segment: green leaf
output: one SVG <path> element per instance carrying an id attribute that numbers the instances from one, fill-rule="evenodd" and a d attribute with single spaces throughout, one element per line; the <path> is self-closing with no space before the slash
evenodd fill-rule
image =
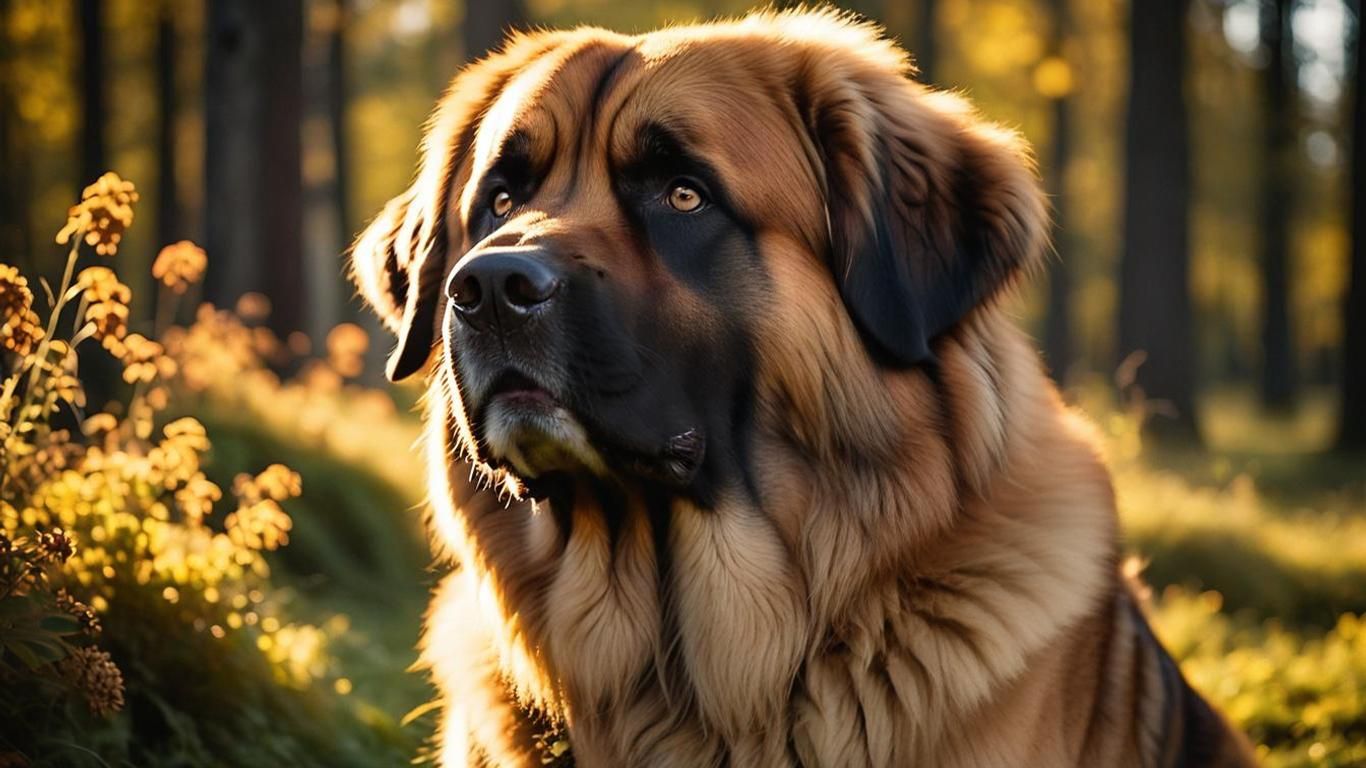
<path id="1" fill-rule="evenodd" d="M 46 615 L 39 623 L 40 628 L 55 635 L 62 636 L 77 634 L 82 631 L 82 626 L 78 619 L 68 614 L 61 613 Z"/>
<path id="2" fill-rule="evenodd" d="M 14 643 L 8 645 L 7 649 L 25 665 L 31 670 L 35 670 L 47 664 L 25 643 Z"/>
<path id="3" fill-rule="evenodd" d="M 52 663 L 60 660 L 69 655 L 68 646 L 60 641 L 56 640 L 36 639 L 19 644 L 27 646 L 42 663 Z"/>

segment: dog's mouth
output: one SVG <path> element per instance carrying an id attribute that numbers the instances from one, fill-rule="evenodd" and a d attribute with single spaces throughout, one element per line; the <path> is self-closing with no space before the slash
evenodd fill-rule
<path id="1" fill-rule="evenodd" d="M 583 416 L 561 396 L 523 371 L 510 367 L 498 374 L 484 391 L 474 421 L 484 458 L 492 464 L 511 470 L 530 486 L 553 475 L 630 476 L 676 489 L 687 487 L 696 475 L 704 458 L 706 442 L 702 429 L 690 428 L 651 441 L 630 441 Z"/>
<path id="2" fill-rule="evenodd" d="M 606 471 L 603 459 L 594 447 L 582 422 L 550 389 L 520 370 L 508 369 L 498 375 L 486 391 L 479 419 L 484 445 L 490 460 L 508 466 L 525 479 L 533 479 L 552 472 L 586 470 L 595 473 Z"/>
<path id="3" fill-rule="evenodd" d="M 508 369 L 501 374 L 488 389 L 486 399 L 489 404 L 500 403 L 506 407 L 536 410 L 551 410 L 559 406 L 559 401 L 546 387 L 542 386 L 528 376 L 514 369 Z"/>

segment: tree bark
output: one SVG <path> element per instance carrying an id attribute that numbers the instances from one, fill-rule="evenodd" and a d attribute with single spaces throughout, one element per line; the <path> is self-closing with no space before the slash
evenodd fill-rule
<path id="1" fill-rule="evenodd" d="M 1366 450 L 1366 90 L 1363 86 L 1362 64 L 1366 59 L 1366 47 L 1363 43 L 1361 16 L 1362 4 L 1357 2 L 1358 29 L 1355 38 L 1355 69 L 1349 78 L 1352 104 L 1351 121 L 1350 209 L 1351 235 L 1349 282 L 1343 306 L 1344 328 L 1342 396 L 1339 422 L 1338 445 L 1343 450 Z"/>
<path id="2" fill-rule="evenodd" d="M 78 0 L 77 9 L 81 56 L 80 69 L 80 88 L 82 111 L 80 157 L 78 190 L 91 183 L 108 169 L 104 126 L 106 122 L 106 83 L 103 28 L 104 0 Z"/>
<path id="3" fill-rule="evenodd" d="M 1134 381 L 1150 402 L 1168 412 L 1170 417 L 1149 420 L 1150 431 L 1175 437 L 1196 438 L 1192 314 L 1189 290 L 1189 220 L 1190 180 L 1187 108 L 1184 92 L 1186 64 L 1186 0 L 1145 0 L 1130 7 L 1131 82 L 1128 103 L 1123 251 L 1121 256 L 1118 337 L 1120 361 L 1139 350 L 1147 356 Z"/>
<path id="4" fill-rule="evenodd" d="M 343 86 L 341 79 L 344 9 L 340 0 L 315 0 L 305 49 L 306 111 L 304 129 L 309 156 L 306 163 L 304 224 L 306 269 L 312 297 L 306 328 L 311 338 L 321 340 L 341 319 L 345 296 L 340 258 L 346 239 L 341 182 L 341 141 L 344 117 Z"/>
<path id="5" fill-rule="evenodd" d="M 1074 358 L 1071 303 L 1072 280 L 1069 259 L 1072 253 L 1068 228 L 1068 201 L 1066 193 L 1066 177 L 1071 151 L 1071 122 L 1070 93 L 1052 99 L 1053 129 L 1047 181 L 1054 205 L 1054 245 L 1057 256 L 1049 265 L 1048 293 L 1044 332 L 1044 357 L 1053 378 L 1061 385 Z M 1069 0 L 1051 0 L 1052 21 L 1050 55 L 1065 58 L 1065 47 L 1070 28 Z"/>
<path id="6" fill-rule="evenodd" d="M 936 75 L 938 51 L 937 26 L 938 0 L 919 0 L 917 4 L 918 17 L 915 26 L 915 49 L 912 54 L 919 73 L 917 78 L 920 82 L 933 83 Z"/>
<path id="7" fill-rule="evenodd" d="M 0 251 L 27 273 L 32 273 L 36 255 L 33 250 L 30 223 L 30 174 L 22 124 L 15 112 L 15 99 L 11 84 L 5 74 L 15 71 L 14 63 L 18 55 L 14 43 L 8 36 L 10 25 L 10 0 L 0 0 L 0 179 L 5 180 L 0 185 L 0 247 Z"/>
<path id="8" fill-rule="evenodd" d="M 177 43 L 172 9 L 168 5 L 162 4 L 158 17 L 156 56 L 156 76 L 158 99 L 157 140 L 157 248 L 182 239 L 183 233 L 178 193 L 177 145 L 177 111 L 178 107 L 176 75 Z"/>
<path id="9" fill-rule="evenodd" d="M 269 0 L 264 3 L 265 61 L 266 82 L 261 83 L 265 98 L 262 144 L 263 164 L 261 198 L 264 202 L 262 284 L 272 304 L 271 326 L 282 336 L 305 328 L 311 287 L 305 279 L 302 236 L 303 213 L 302 150 L 301 132 L 303 93 L 302 72 L 303 0 Z"/>
<path id="10" fill-rule="evenodd" d="M 1263 291 L 1261 395 L 1264 406 L 1272 410 L 1284 411 L 1294 406 L 1297 380 L 1290 307 L 1289 227 L 1294 197 L 1295 107 L 1296 103 L 1293 40 L 1290 29 L 1291 0 L 1270 0 L 1264 7 L 1262 30 L 1264 46 L 1268 54 L 1263 80 L 1264 167 L 1261 194 L 1261 265 Z"/>
<path id="11" fill-rule="evenodd" d="M 523 23 L 526 17 L 523 0 L 468 0 L 466 4 L 466 15 L 461 29 L 466 59 L 471 61 L 480 58 L 500 46 L 508 31 Z"/>
<path id="12" fill-rule="evenodd" d="M 261 291 L 271 302 L 270 326 L 281 336 L 303 328 L 309 296 L 303 268 L 301 147 L 303 0 L 208 0 L 208 56 L 205 69 L 206 181 L 205 217 L 206 247 L 210 257 L 205 296 L 221 306 L 229 306 L 246 291 Z"/>

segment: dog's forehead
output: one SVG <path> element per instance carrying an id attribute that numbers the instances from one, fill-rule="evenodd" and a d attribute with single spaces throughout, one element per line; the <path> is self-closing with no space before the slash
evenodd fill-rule
<path id="1" fill-rule="evenodd" d="M 797 190 L 818 190 L 817 159 L 792 98 L 790 78 L 794 76 L 765 42 L 740 35 L 707 34 L 700 31 L 672 30 L 631 37 L 595 30 L 529 60 L 491 106 L 479 128 L 474 151 L 475 169 L 488 169 L 512 135 L 524 136 L 536 165 L 568 174 L 571 166 L 594 166 L 603 171 L 625 164 L 638 150 L 646 126 L 660 126 L 682 140 L 730 185 L 733 199 L 754 213 L 779 211 L 803 202 L 792 218 L 801 222 L 820 218 L 813 199 L 798 200 Z"/>

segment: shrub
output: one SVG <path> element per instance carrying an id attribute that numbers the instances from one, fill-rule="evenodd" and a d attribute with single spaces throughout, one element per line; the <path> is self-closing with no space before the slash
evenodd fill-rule
<path id="1" fill-rule="evenodd" d="M 279 463 L 236 477 L 227 492 L 205 474 L 210 437 L 195 417 L 162 417 L 184 386 L 185 360 L 156 340 L 129 330 L 131 291 L 107 265 L 80 266 L 82 244 L 110 258 L 134 220 L 135 186 L 110 172 L 86 189 L 56 240 L 70 245 L 62 281 L 53 293 L 43 322 L 30 284 L 15 268 L 0 264 L 1 337 L 6 365 L 0 406 L 0 657 L 0 764 L 65 765 L 145 760 L 154 753 L 173 762 L 248 764 L 336 764 L 352 737 L 307 724 L 327 702 L 309 693 L 330 674 L 326 646 L 329 628 L 290 619 L 287 593 L 275 588 L 265 553 L 288 544 L 293 521 L 281 505 L 301 492 L 300 476 Z M 152 269 L 161 284 L 158 315 L 203 274 L 205 254 L 190 243 L 164 248 Z M 79 360 L 87 354 L 112 355 L 127 387 L 127 396 L 88 416 Z M 255 722 L 260 738 L 241 739 L 245 722 Z"/>

